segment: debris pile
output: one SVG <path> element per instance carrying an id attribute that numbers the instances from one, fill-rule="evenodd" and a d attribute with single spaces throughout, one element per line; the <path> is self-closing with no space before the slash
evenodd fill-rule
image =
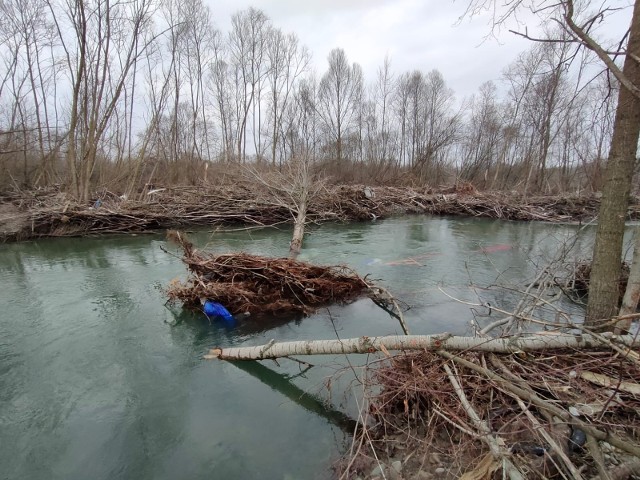
<path id="1" fill-rule="evenodd" d="M 579 298 L 584 298 L 588 296 L 590 285 L 591 266 L 590 262 L 583 262 L 576 265 L 574 269 L 573 276 L 572 288 L 569 293 L 573 294 Z M 622 262 L 621 269 L 621 275 L 619 281 L 620 302 L 625 294 L 630 271 L 630 265 L 626 262 Z"/>
<path id="2" fill-rule="evenodd" d="M 173 281 L 166 292 L 170 300 L 182 302 L 185 307 L 200 310 L 202 299 L 211 299 L 224 305 L 232 314 L 249 313 L 253 316 L 298 316 L 310 314 L 320 307 L 337 302 L 347 302 L 355 299 L 369 288 L 366 282 L 350 269 L 342 266 L 320 266 L 287 258 L 272 258 L 242 253 L 213 254 L 197 250 L 182 232 L 168 231 L 168 238 L 183 248 L 183 260 L 189 271 L 189 277 L 185 283 Z"/>
<path id="3" fill-rule="evenodd" d="M 161 229 L 191 226 L 242 224 L 266 226 L 291 222 L 291 211 L 280 203 L 271 201 L 261 185 L 239 182 L 232 185 L 158 188 L 131 198 L 104 190 L 97 193 L 89 204 L 82 204 L 67 198 L 65 194 L 55 189 L 0 196 L 0 204 L 9 204 L 11 211 L 3 212 L 0 208 L 0 241 L 52 236 L 56 237 L 151 231 Z M 467 185 L 446 189 L 434 190 L 423 188 L 351 185 L 334 185 L 326 188 L 310 200 L 307 217 L 310 222 L 370 220 L 397 214 L 422 214 L 483 217 L 508 220 L 561 222 L 574 221 L 586 222 L 596 217 L 600 199 L 595 195 L 573 196 L 569 195 L 525 197 L 517 193 L 477 192 Z M 628 211 L 628 219 L 640 219 L 640 200 L 634 196 Z M 8 225 L 18 222 L 17 226 L 9 229 Z"/>
<path id="4" fill-rule="evenodd" d="M 627 478 L 631 473 L 640 474 L 640 368 L 638 351 L 603 343 L 602 349 L 529 352 L 521 354 L 425 352 L 397 355 L 370 369 L 367 384 L 370 389 L 368 408 L 361 413 L 361 425 L 350 454 L 337 465 L 342 478 L 370 477 L 379 470 L 389 475 L 395 463 L 402 467 L 403 478 L 485 478 Z"/>

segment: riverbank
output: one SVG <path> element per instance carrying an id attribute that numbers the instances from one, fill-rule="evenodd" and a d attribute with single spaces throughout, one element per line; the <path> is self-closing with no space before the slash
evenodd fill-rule
<path id="1" fill-rule="evenodd" d="M 228 225 L 269 226 L 292 222 L 292 215 L 288 208 L 272 196 L 269 191 L 249 182 L 230 186 L 208 187 L 173 187 L 150 190 L 138 199 L 129 199 L 107 191 L 97 193 L 90 204 L 79 204 L 57 189 L 25 191 L 0 195 L 0 241 L 4 242 L 46 237 L 66 237 L 121 233 L 143 233 L 162 229 Z M 468 187 L 435 190 L 404 187 L 372 187 L 361 185 L 339 185 L 327 187 L 311 201 L 307 217 L 310 222 L 318 223 L 330 221 L 343 222 L 373 220 L 397 214 L 420 214 L 481 217 L 522 221 L 573 222 L 588 222 L 596 217 L 599 204 L 599 195 L 523 196 L 517 193 L 478 192 Z M 629 209 L 628 220 L 640 219 L 640 202 L 636 196 Z"/>
<path id="2" fill-rule="evenodd" d="M 620 347 L 616 340 L 608 346 L 605 338 L 601 347 L 518 352 L 425 351 L 416 353 L 404 352 L 378 362 L 365 378 L 366 391 L 370 392 L 361 415 L 361 424 L 349 452 L 336 468 L 341 479 L 452 479 L 477 480 L 501 477 L 515 479 L 531 478 L 622 479 L 640 473 L 640 448 L 637 443 L 639 370 L 637 348 Z"/>

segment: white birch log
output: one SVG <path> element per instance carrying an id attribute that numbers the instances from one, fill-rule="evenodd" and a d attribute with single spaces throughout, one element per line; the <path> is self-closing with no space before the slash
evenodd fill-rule
<path id="1" fill-rule="evenodd" d="M 637 312 L 638 304 L 640 300 L 640 226 L 636 226 L 634 230 L 634 248 L 628 281 L 623 299 L 622 305 L 619 312 L 619 316 L 623 317 Z M 615 328 L 616 333 L 620 333 L 629 331 L 631 326 L 631 318 L 618 321 Z"/>
<path id="2" fill-rule="evenodd" d="M 378 351 L 431 350 L 440 350 L 459 351 L 468 350 L 505 353 L 523 351 L 537 351 L 549 349 L 565 348 L 580 349 L 607 346 L 602 339 L 588 334 L 579 335 L 561 334 L 535 334 L 524 336 L 503 337 L 494 339 L 475 337 L 454 336 L 447 333 L 436 335 L 414 335 L 371 337 L 366 336 L 346 339 L 314 340 L 283 342 L 271 341 L 265 345 L 247 347 L 213 348 L 204 359 L 247 360 L 271 359 L 296 355 L 358 354 L 374 353 Z M 640 345 L 640 339 L 631 335 L 618 336 L 611 334 L 599 334 L 621 347 L 631 347 Z"/>

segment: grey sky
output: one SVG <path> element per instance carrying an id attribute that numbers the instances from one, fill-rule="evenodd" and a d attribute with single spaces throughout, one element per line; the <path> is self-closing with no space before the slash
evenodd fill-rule
<path id="1" fill-rule="evenodd" d="M 490 31 L 490 19 L 488 15 L 458 21 L 468 1 L 434 0 L 208 0 L 216 26 L 225 32 L 229 32 L 231 14 L 252 6 L 265 12 L 276 26 L 285 32 L 294 32 L 313 54 L 313 65 L 320 76 L 325 71 L 327 56 L 331 49 L 339 47 L 344 49 L 350 61 L 361 63 L 368 81 L 373 80 L 378 67 L 382 65 L 385 55 L 390 55 L 393 71 L 397 73 L 416 69 L 426 72 L 435 68 L 441 71 L 446 81 L 459 98 L 472 94 L 486 80 L 498 80 L 504 68 L 516 58 L 517 54 L 530 46 L 530 42 L 504 30 L 496 38 L 484 39 Z M 619 15 L 614 30 L 625 29 L 628 24 L 623 15 Z M 529 33 L 536 30 L 536 22 L 528 22 Z M 629 4 L 625 1 L 613 3 Z"/>

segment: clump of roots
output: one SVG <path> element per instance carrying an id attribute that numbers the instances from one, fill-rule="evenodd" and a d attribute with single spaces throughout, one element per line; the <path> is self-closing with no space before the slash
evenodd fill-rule
<path id="1" fill-rule="evenodd" d="M 368 289 L 367 283 L 353 271 L 343 266 L 320 266 L 287 258 L 272 258 L 242 253 L 213 254 L 197 250 L 182 232 L 170 231 L 167 238 L 183 248 L 183 260 L 190 272 L 186 283 L 173 282 L 166 291 L 170 300 L 180 301 L 188 308 L 199 309 L 201 298 L 214 300 L 222 304 L 233 314 L 249 312 L 252 316 L 302 316 L 312 313 L 319 307 L 338 302 L 348 302 L 354 300 Z"/>

